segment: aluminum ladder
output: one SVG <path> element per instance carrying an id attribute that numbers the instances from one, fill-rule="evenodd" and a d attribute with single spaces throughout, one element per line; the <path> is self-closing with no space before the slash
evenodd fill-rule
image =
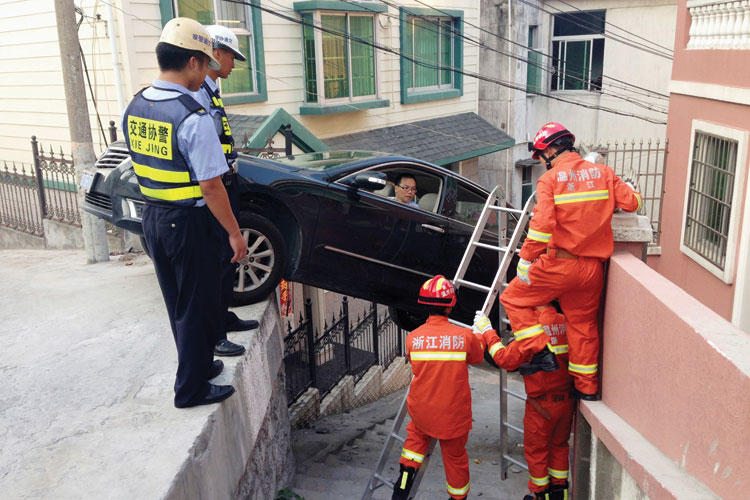
<path id="1" fill-rule="evenodd" d="M 530 197 L 522 211 L 502 206 L 503 201 L 500 186 L 492 191 L 485 204 L 455 275 L 453 282 L 456 287 L 464 286 L 487 293 L 482 311 L 488 315 L 501 289 L 508 285 L 505 279 L 513 254 L 518 252 L 518 246 L 530 218 L 535 194 Z M 405 443 L 405 439 L 399 433 L 408 412 L 406 405 L 408 390 L 406 391 L 392 429 L 387 438 L 375 468 L 363 493 L 362 500 L 370 500 L 375 490 L 383 486 L 394 489 L 394 483 L 381 475 L 395 442 Z M 465 275 L 477 247 L 486 248 L 497 251 L 502 254 L 499 266 L 490 287 L 464 280 Z M 502 451 L 501 456 L 502 480 L 507 479 L 507 467 L 514 463 L 527 470 L 526 464 L 518 461 L 508 454 L 507 428 L 523 433 L 523 429 L 507 422 L 507 394 L 525 401 L 526 396 L 507 389 L 506 371 L 500 370 L 501 383 L 500 388 L 501 440 Z M 506 216 L 510 214 L 517 215 L 518 219 L 511 238 L 506 242 L 502 230 L 498 235 L 498 246 L 482 243 L 480 240 L 493 211 Z M 432 439 L 430 443 L 423 462 L 417 473 L 410 491 L 409 500 L 414 499 L 436 444 L 436 439 Z M 501 321 L 504 325 L 509 323 L 501 308 Z M 471 328 L 471 326 L 452 320 L 451 322 L 460 326 Z"/>
<path id="2" fill-rule="evenodd" d="M 482 211 L 460 265 L 453 280 L 456 287 L 463 286 L 488 293 L 481 311 L 487 316 L 491 311 L 494 303 L 500 293 L 508 284 L 505 280 L 513 255 L 520 252 L 519 248 L 523 235 L 532 216 L 532 211 L 536 197 L 536 192 L 530 196 L 522 210 L 504 207 L 499 186 L 493 190 Z M 508 420 L 508 395 L 524 401 L 527 395 L 510 390 L 507 386 L 507 371 L 500 369 L 500 387 L 499 402 L 500 406 L 501 480 L 507 479 L 507 471 L 512 463 L 528 471 L 527 463 L 510 456 L 508 449 L 509 442 L 508 429 L 523 434 L 523 426 L 511 424 Z M 487 286 L 464 279 L 475 251 L 479 247 L 497 251 L 501 255 L 499 267 L 491 285 Z M 482 243 L 480 239 L 493 211 L 498 213 L 498 217 L 505 217 L 501 227 L 507 228 L 507 219 L 510 214 L 518 218 L 511 237 L 507 238 L 507 231 L 499 231 L 497 246 Z M 498 325 L 510 325 L 509 321 L 500 303 Z"/>

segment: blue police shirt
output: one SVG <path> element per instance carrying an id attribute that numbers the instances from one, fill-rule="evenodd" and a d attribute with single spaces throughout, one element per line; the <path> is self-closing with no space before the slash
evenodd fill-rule
<path id="1" fill-rule="evenodd" d="M 224 154 L 209 113 L 201 115 L 193 113 L 184 120 L 177 131 L 178 147 L 186 161 L 191 173 L 191 178 L 197 181 L 209 180 L 221 176 L 229 170 Z M 187 94 L 195 98 L 195 94 L 179 84 L 158 80 L 154 80 L 151 86 L 142 93 L 145 98 L 156 101 L 174 98 L 177 92 Z M 127 116 L 123 116 L 122 130 L 127 130 Z M 205 206 L 205 199 L 197 200 L 195 207 Z M 199 102 L 207 111 L 211 108 L 199 100 Z"/>
<path id="2" fill-rule="evenodd" d="M 223 125 L 220 111 L 216 108 L 212 107 L 211 99 L 207 91 L 202 87 L 196 92 L 191 93 L 196 100 L 200 104 L 210 113 L 215 125 L 217 135 L 221 134 L 223 130 Z M 217 83 L 207 75 L 205 79 L 205 82 L 214 93 L 220 88 Z"/>

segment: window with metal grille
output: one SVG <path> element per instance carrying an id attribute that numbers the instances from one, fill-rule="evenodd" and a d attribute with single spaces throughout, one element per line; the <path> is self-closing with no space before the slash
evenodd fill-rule
<path id="1" fill-rule="evenodd" d="M 687 195 L 687 202 L 683 240 L 684 245 L 721 270 L 725 270 L 730 231 L 738 149 L 738 141 L 700 131 L 695 131 L 693 151 Z"/>
<path id="2" fill-rule="evenodd" d="M 553 70 L 550 88 L 554 91 L 566 91 L 573 90 L 596 91 L 601 90 L 604 52 L 605 11 L 574 12 L 555 15 L 552 42 Z"/>

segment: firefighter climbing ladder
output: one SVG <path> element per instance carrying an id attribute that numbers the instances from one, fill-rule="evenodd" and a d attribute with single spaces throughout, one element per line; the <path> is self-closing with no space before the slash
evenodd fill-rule
<path id="1" fill-rule="evenodd" d="M 523 210 L 514 209 L 503 206 L 501 190 L 499 186 L 492 191 L 481 213 L 453 281 L 457 289 L 461 286 L 488 293 L 481 311 L 488 315 L 502 288 L 508 285 L 505 279 L 513 255 L 518 252 L 518 247 L 525 229 L 531 217 L 531 210 L 535 196 L 530 197 Z M 393 490 L 394 484 L 382 475 L 386 463 L 395 442 L 405 443 L 405 438 L 399 434 L 407 413 L 406 401 L 408 394 L 408 390 L 404 397 L 397 415 L 361 500 L 370 500 L 375 490 L 385 485 Z M 510 456 L 508 452 L 508 428 L 523 434 L 523 429 L 507 422 L 507 395 L 526 401 L 526 396 L 507 389 L 507 378 L 505 370 L 500 370 L 501 460 L 502 479 L 507 479 L 507 468 L 513 463 L 528 471 L 526 464 Z M 496 251 L 502 254 L 497 272 L 490 287 L 464 279 L 475 251 L 478 247 Z M 499 245 L 492 245 L 480 241 L 493 212 L 504 215 L 506 219 L 508 214 L 516 215 L 518 219 L 510 239 L 505 238 L 504 231 L 499 232 Z M 411 488 L 409 498 L 414 499 L 436 444 L 436 440 L 432 439 Z M 504 325 L 509 323 L 501 308 L 501 321 Z M 471 326 L 451 321 L 465 327 Z"/>

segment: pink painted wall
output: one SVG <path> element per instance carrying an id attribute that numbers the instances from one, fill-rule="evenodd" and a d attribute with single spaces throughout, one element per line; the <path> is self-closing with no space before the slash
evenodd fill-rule
<path id="1" fill-rule="evenodd" d="M 680 251 L 680 242 L 685 201 L 685 192 L 689 163 L 692 120 L 697 119 L 740 129 L 747 129 L 750 125 L 750 107 L 676 94 L 672 94 L 671 98 L 667 131 L 670 143 L 665 178 L 665 188 L 662 217 L 662 233 L 661 238 L 662 254 L 659 259 L 648 259 L 655 269 L 726 319 L 731 319 L 734 290 L 733 285 L 727 285 L 691 258 Z M 747 164 L 739 167 L 747 171 Z M 745 193 L 745 186 L 741 186 L 741 193 Z M 743 206 L 737 208 L 742 215 Z M 739 198 L 744 201 L 744 194 Z"/>
<path id="2" fill-rule="evenodd" d="M 735 50 L 689 50 L 685 48 L 689 39 L 689 29 L 691 22 L 691 17 L 686 7 L 686 0 L 679 0 L 677 15 L 672 79 L 677 80 L 721 84 L 726 86 L 747 88 L 750 81 L 750 52 Z M 672 110 L 670 105 L 670 120 Z"/>
<path id="3" fill-rule="evenodd" d="M 617 251 L 610 261 L 602 338 L 602 401 L 664 454 L 721 497 L 729 499 L 746 498 L 750 487 L 750 344 L 746 335 L 629 253 Z M 632 464 L 622 463 L 634 478 L 643 477 L 637 467 Z"/>

